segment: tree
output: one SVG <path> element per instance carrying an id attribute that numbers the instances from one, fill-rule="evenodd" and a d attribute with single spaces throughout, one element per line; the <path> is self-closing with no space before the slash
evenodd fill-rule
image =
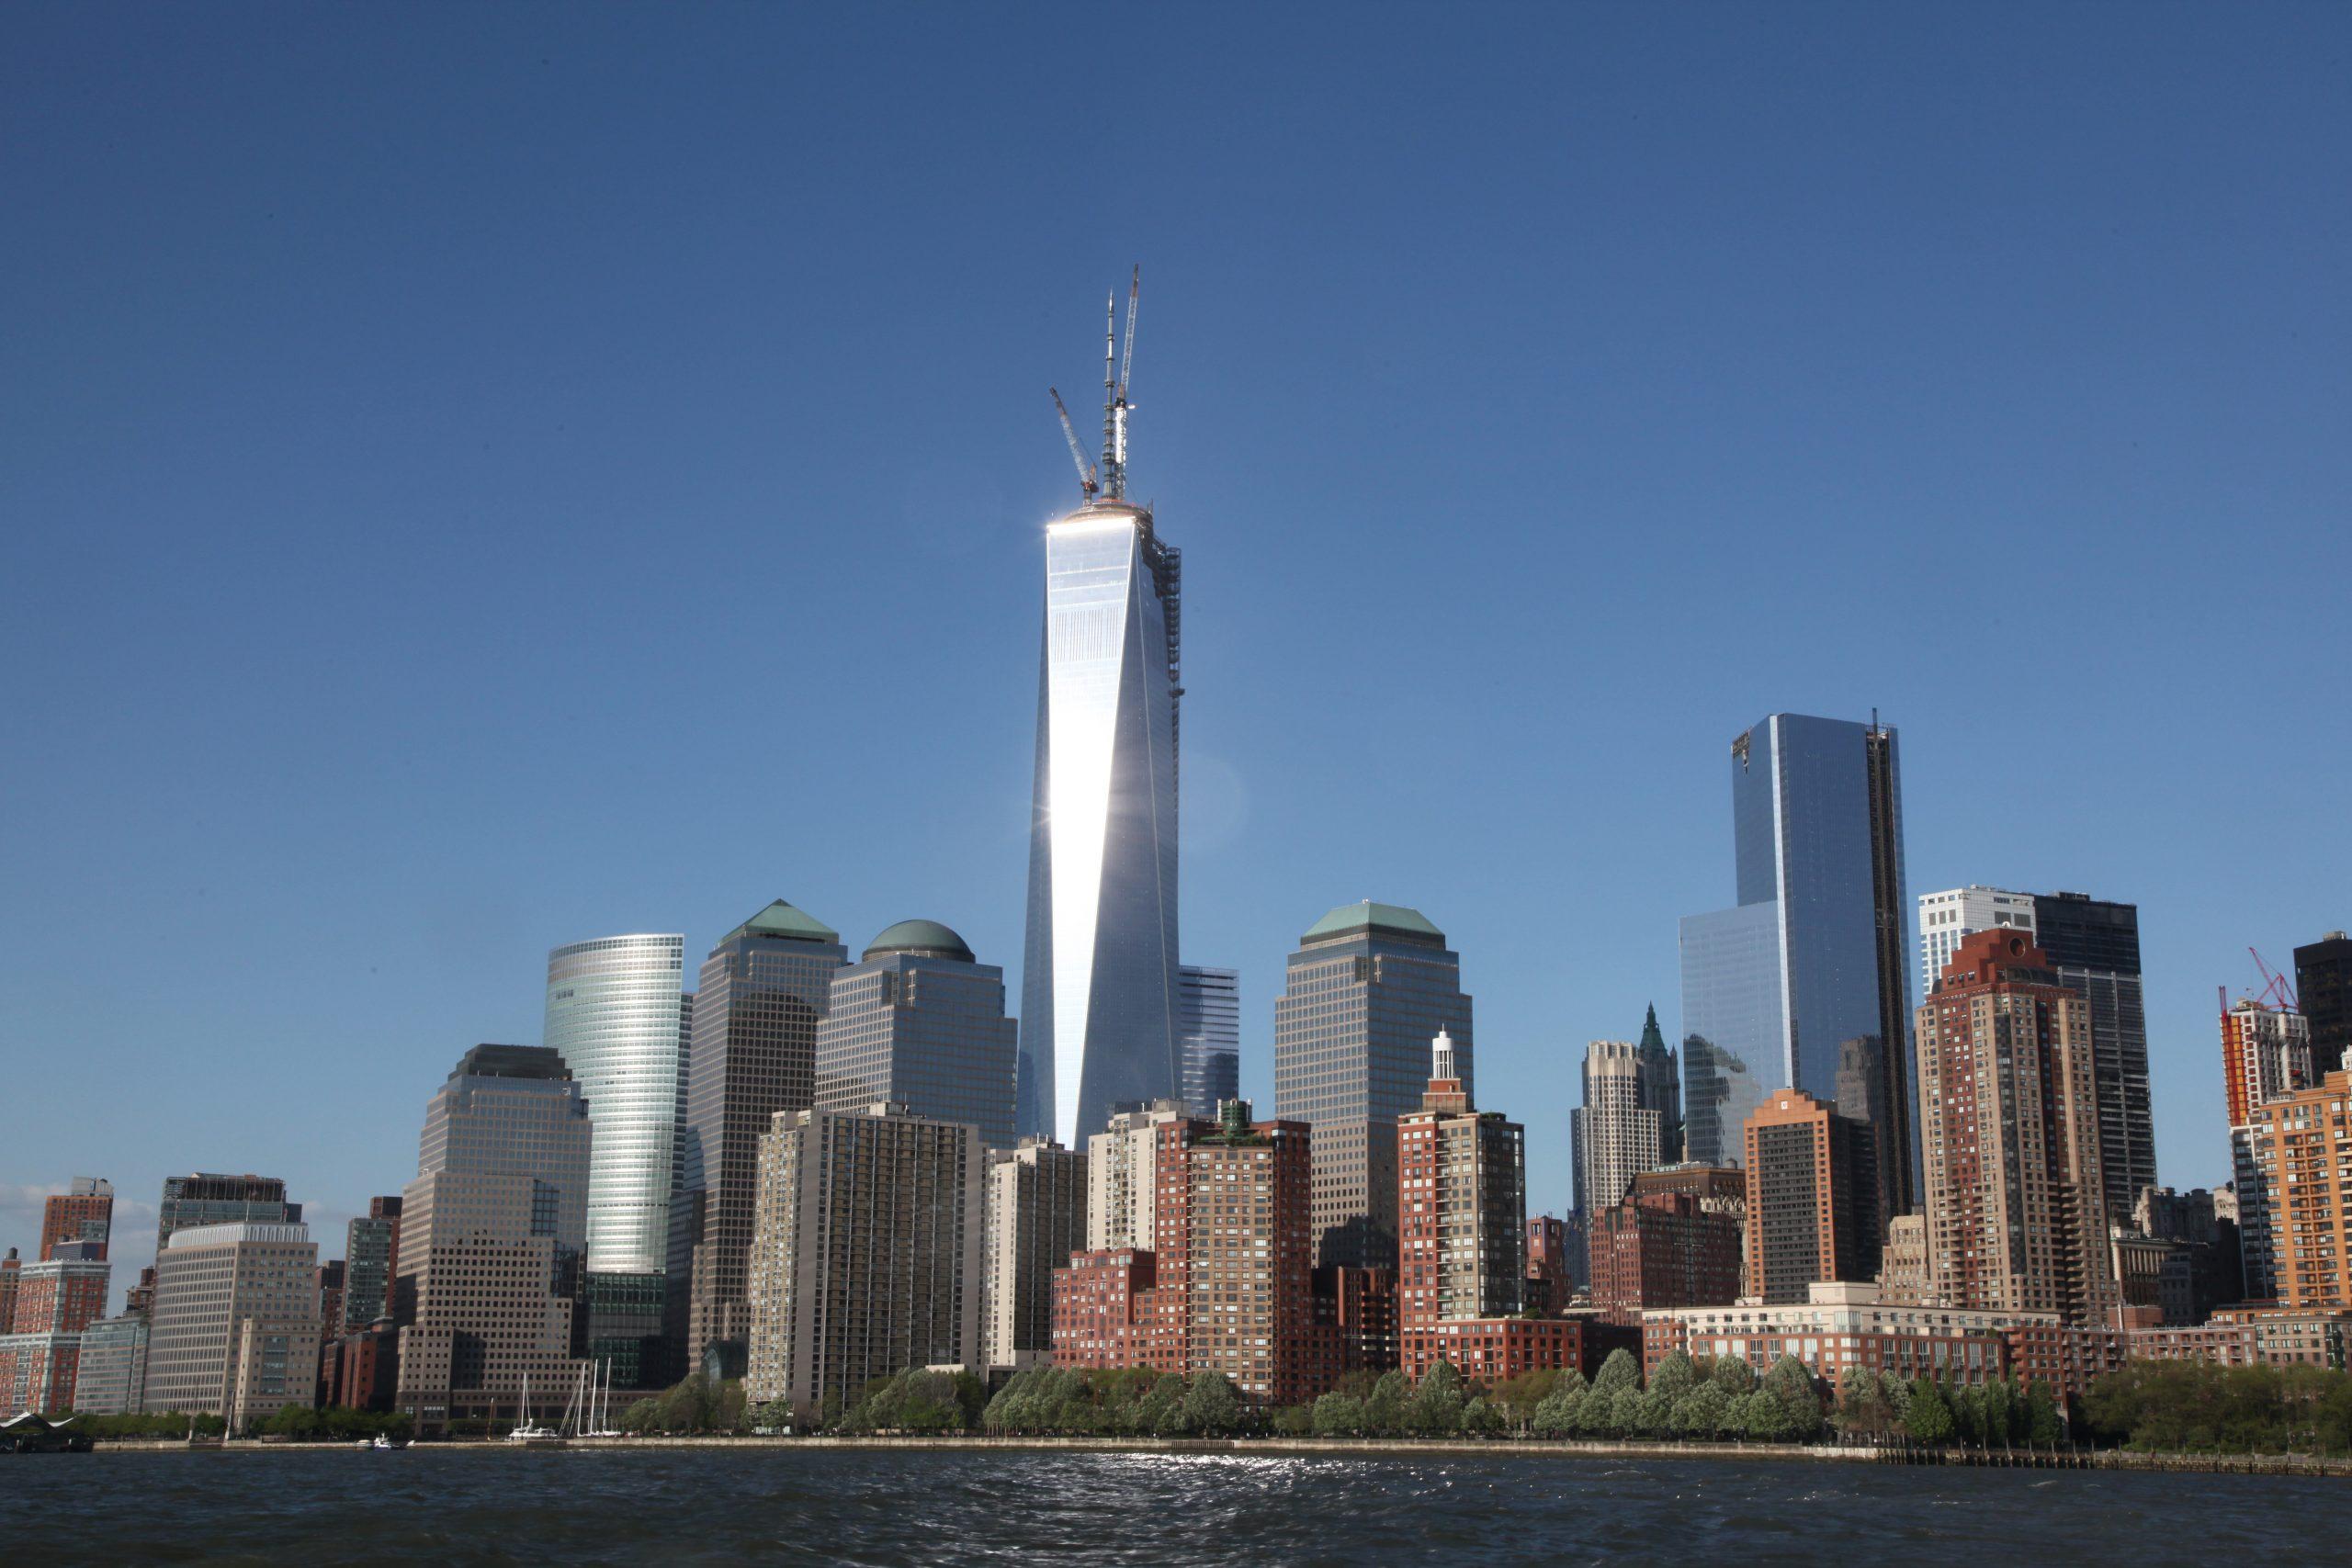
<path id="1" fill-rule="evenodd" d="M 1312 1404 L 1303 1404 L 1295 1405 L 1283 1406 L 1275 1411 L 1271 1423 L 1272 1431 L 1279 1436 L 1295 1437 L 1309 1435 L 1313 1429 L 1314 1408 Z"/>
<path id="2" fill-rule="evenodd" d="M 1733 1402 L 1721 1384 L 1711 1380 L 1698 1384 L 1675 1404 L 1672 1418 L 1673 1429 L 1679 1435 L 1696 1438 L 1713 1438 L 1723 1433 L 1732 1418 Z"/>
<path id="3" fill-rule="evenodd" d="M 1736 1427 L 1744 1436 L 1759 1440 L 1771 1441 L 1785 1440 L 1799 1434 L 1786 1401 L 1774 1389 L 1759 1386 L 1738 1402 L 1736 1412 Z"/>
<path id="4" fill-rule="evenodd" d="M 1672 1414 L 1675 1401 L 1672 1395 L 1654 1379 L 1652 1384 L 1635 1396 L 1629 1430 L 1644 1438 L 1656 1438 L 1672 1435 Z"/>
<path id="5" fill-rule="evenodd" d="M 1401 1371 L 1390 1370 L 1378 1379 L 1366 1401 L 1366 1429 L 1376 1435 L 1392 1435 L 1404 1429 L 1407 1405 L 1410 1396 L 1410 1389 Z"/>
<path id="6" fill-rule="evenodd" d="M 1885 1382 L 1875 1370 L 1865 1366 L 1848 1367 L 1841 1380 L 1835 1418 L 1838 1432 L 1848 1437 L 1881 1437 L 1892 1430 L 1895 1424 L 1894 1413 L 1886 1394 Z"/>
<path id="7" fill-rule="evenodd" d="M 1960 1385 L 1948 1390 L 1946 1393 L 1959 1439 L 1964 1445 L 1982 1447 L 1987 1444 L 1985 1391 L 1979 1385 Z"/>
<path id="8" fill-rule="evenodd" d="M 1662 1359 L 1650 1376 L 1649 1387 L 1665 1394 L 1669 1404 L 1678 1402 L 1697 1385 L 1698 1376 L 1695 1365 L 1688 1354 L 1677 1348 Z"/>
<path id="9" fill-rule="evenodd" d="M 1637 1389 L 1640 1385 L 1640 1369 L 1635 1359 L 1626 1349 L 1620 1348 L 1610 1352 L 1593 1382 L 1593 1391 L 1611 1395 L 1627 1389 Z"/>
<path id="10" fill-rule="evenodd" d="M 1589 1393 L 1581 1372 L 1571 1370 L 1554 1384 L 1552 1390 L 1537 1405 L 1531 1423 L 1535 1431 L 1544 1436 L 1564 1436 L 1577 1430 L 1577 1410 Z"/>
<path id="11" fill-rule="evenodd" d="M 645 1397 L 635 1401 L 623 1411 L 619 1423 L 622 1431 L 633 1434 L 643 1434 L 659 1429 L 659 1404 L 656 1398 Z"/>
<path id="12" fill-rule="evenodd" d="M 1366 1414 L 1363 1399 L 1334 1391 L 1324 1394 L 1315 1402 L 1312 1413 L 1312 1429 L 1317 1436 L 1349 1437 L 1360 1435 L 1365 1430 Z"/>
<path id="13" fill-rule="evenodd" d="M 1905 1423 L 1908 1435 L 1917 1441 L 1939 1446 L 1951 1443 L 1959 1433 L 1950 1405 L 1939 1385 L 1924 1375 L 1914 1381 Z"/>
<path id="14" fill-rule="evenodd" d="M 1440 1359 L 1416 1387 L 1404 1413 L 1406 1428 L 1417 1433 L 1442 1435 L 1459 1428 L 1464 1404 L 1461 1379 L 1458 1371 L 1449 1362 Z"/>
<path id="15" fill-rule="evenodd" d="M 1522 1374 L 1497 1385 L 1488 1393 L 1488 1401 L 1498 1407 L 1510 1426 L 1523 1432 L 1531 1427 L 1535 1411 L 1553 1392 L 1564 1375 L 1560 1371 L 1546 1369 Z"/>
<path id="16" fill-rule="evenodd" d="M 2018 1401 L 2011 1383 L 2004 1379 L 1988 1382 L 1984 1391 L 1984 1443 L 1988 1447 L 2007 1447 L 2018 1434 Z"/>
<path id="17" fill-rule="evenodd" d="M 2053 1446 L 2064 1438 L 2064 1432 L 2053 1395 L 2048 1384 L 2038 1380 L 2029 1386 L 2026 1394 L 2023 1424 L 2028 1440 L 2036 1446 Z M 2352 1386 L 2352 1380 L 2347 1380 L 2347 1386 Z"/>
<path id="18" fill-rule="evenodd" d="M 1736 1400 L 1743 1397 L 1757 1387 L 1756 1375 L 1746 1360 L 1736 1357 L 1725 1356 L 1714 1359 L 1711 1375 L 1712 1381 L 1728 1396 Z"/>
<path id="19" fill-rule="evenodd" d="M 1153 1383 L 1148 1392 L 1136 1405 L 1133 1428 L 1136 1433 L 1159 1434 L 1171 1417 L 1180 1416 L 1180 1406 L 1185 1392 L 1184 1380 L 1176 1373 L 1162 1373 Z"/>
<path id="20" fill-rule="evenodd" d="M 1218 1435 L 1235 1432 L 1242 1423 L 1239 1399 L 1230 1382 L 1220 1372 L 1205 1370 L 1193 1375 L 1182 1399 L 1182 1410 L 1189 1428 L 1204 1435 Z"/>
<path id="21" fill-rule="evenodd" d="M 1818 1435 L 1822 1426 L 1822 1405 L 1814 1378 L 1809 1369 L 1794 1356 L 1784 1354 L 1776 1360 L 1760 1385 L 1761 1390 L 1773 1395 L 1781 1404 L 1786 1416 L 1784 1427 L 1786 1437 L 1807 1440 Z"/>

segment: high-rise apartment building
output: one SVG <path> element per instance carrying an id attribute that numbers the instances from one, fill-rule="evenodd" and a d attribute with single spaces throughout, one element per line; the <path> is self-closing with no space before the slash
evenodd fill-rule
<path id="1" fill-rule="evenodd" d="M 586 1268 L 592 1272 L 653 1276 L 665 1271 L 681 1069 L 679 1024 L 684 940 L 679 934 L 631 934 L 576 942 L 556 948 L 548 955 L 545 1004 L 545 1044 L 560 1054 L 587 1101 L 594 1135 L 586 1208 Z"/>
<path id="2" fill-rule="evenodd" d="M 814 1102 L 816 1032 L 830 1003 L 831 976 L 848 956 L 836 932 L 788 903 L 777 899 L 723 938 L 702 967 L 694 1005 L 678 1200 L 671 1238 L 672 1337 L 682 1342 L 688 1370 L 700 1370 L 711 1346 L 719 1346 L 721 1371 L 737 1371 L 749 1326 L 744 1302 L 752 1225 L 759 1143 L 777 1112 L 807 1109 Z"/>
<path id="3" fill-rule="evenodd" d="M 1317 1264 L 1395 1269 L 1396 1259 L 1396 1125 L 1398 1117 L 1418 1108 L 1426 1082 L 1427 1042 L 1442 1031 L 1450 1033 L 1464 1093 L 1473 1093 L 1472 1000 L 1460 987 L 1460 963 L 1441 931 L 1416 909 L 1366 901 L 1335 908 L 1308 929 L 1287 963 L 1285 990 L 1276 1002 L 1274 1059 L 1277 1121 L 1304 1122 L 1315 1130 L 1313 1224 Z"/>
<path id="4" fill-rule="evenodd" d="M 1971 885 L 1918 895 L 1917 901 L 1917 934 L 1922 997 L 1930 993 L 1962 940 L 1980 931 L 1996 928 L 2018 930 L 2030 939 L 2035 935 L 2035 897 L 2030 893 Z"/>
<path id="5" fill-rule="evenodd" d="M 754 1403 L 784 1402 L 804 1420 L 831 1399 L 848 1404 L 868 1382 L 922 1367 L 977 1367 L 979 1363 L 985 1153 L 976 1127 L 910 1114 L 903 1106 L 877 1105 L 858 1111 L 814 1110 L 779 1112 L 760 1145 L 755 1228 L 749 1271 L 746 1396 Z"/>
<path id="6" fill-rule="evenodd" d="M 220 1416 L 240 1431 L 286 1404 L 310 1402 L 318 1361 L 319 1311 L 316 1280 L 316 1248 L 307 1226 L 299 1223 L 237 1221 L 176 1227 L 157 1260 L 158 1281 L 148 1345 L 143 1405 L 149 1411 Z M 272 1387 L 271 1371 L 283 1374 Z"/>
<path id="7" fill-rule="evenodd" d="M 2059 1313 L 2071 1323 L 2100 1322 L 2114 1302 L 2087 1003 L 2065 987 L 2041 950 L 2015 931 L 1992 930 L 1964 940 L 1917 1017 L 1931 1289 L 1938 1299 L 1957 1308 Z"/>
<path id="8" fill-rule="evenodd" d="M 1914 1203 L 1917 1148 L 1906 1019 L 1905 924 L 1897 736 L 1890 728 L 1777 713 L 1733 741 L 1732 768 L 1737 907 L 1682 921 L 1685 1114 L 1689 1158 L 1713 1165 L 1741 1158 L 1739 1128 L 1772 1088 L 1795 1087 L 1817 1096 L 1837 1096 L 1840 1078 L 1870 1088 L 1868 1111 L 1878 1143 L 1883 1212 L 1905 1213 Z"/>
<path id="9" fill-rule="evenodd" d="M 45 1199 L 39 1259 L 49 1260 L 60 1244 L 80 1243 L 96 1247 L 88 1256 L 103 1260 L 108 1256 L 114 1193 L 110 1183 L 101 1179 L 74 1177 L 67 1193 L 51 1195 Z"/>
<path id="10" fill-rule="evenodd" d="M 1592 1216 L 1589 1247 L 1591 1303 L 1605 1321 L 1639 1327 L 1645 1312 L 1673 1306 L 1728 1304 L 1741 1296 L 1742 1234 L 1739 1220 L 1694 1191 L 1644 1192 L 1637 1189 L 1622 1202 Z"/>
<path id="11" fill-rule="evenodd" d="M 2110 1218 L 2127 1216 L 2142 1189 L 2157 1181 L 2137 907 L 2070 891 L 2035 896 L 2035 940 L 2058 973 L 2061 983 L 2085 999 L 2089 1014 L 2106 1202 Z"/>
<path id="12" fill-rule="evenodd" d="M 989 1148 L 1012 1148 L 1018 1027 L 1004 1012 L 1005 992 L 1001 968 L 979 964 L 958 934 L 935 921 L 914 919 L 895 923 L 877 935 L 856 963 L 833 971 L 827 1013 L 818 1026 L 814 1060 L 814 1108 L 845 1111 L 885 1101 L 904 1104 L 913 1115 L 976 1125 Z"/>
<path id="13" fill-rule="evenodd" d="M 1087 1155 L 1035 1139 L 1023 1139 L 1015 1150 L 991 1152 L 987 1170 L 983 1243 L 982 1358 L 985 1366 L 1024 1368 L 1048 1358 L 1051 1350 L 1053 1270 L 1069 1267 L 1072 1254 L 1086 1250 L 1089 1160 Z"/>
<path id="14" fill-rule="evenodd" d="M 2315 1075 L 2324 1076 L 2346 1065 L 2346 1050 L 2352 1050 L 2352 936 L 2342 931 L 2331 931 L 2315 942 L 2295 948 L 2296 999 L 2310 1030 Z"/>
<path id="15" fill-rule="evenodd" d="M 2232 1128 L 2248 1123 L 2256 1110 L 2278 1097 L 2312 1087 L 2315 1068 L 2308 1021 L 2297 1011 L 2243 998 L 2223 1012 L 2221 1019 L 2226 1111 Z"/>
<path id="16" fill-rule="evenodd" d="M 1582 1064 L 1582 1104 L 1569 1112 L 1573 1194 L 1577 1213 L 1588 1215 L 1621 1202 L 1637 1174 L 1664 1164 L 1664 1116 L 1649 1098 L 1656 1083 L 1636 1043 L 1620 1041 L 1590 1041 Z"/>
<path id="17" fill-rule="evenodd" d="M 85 1329 L 103 1314 L 110 1274 L 102 1239 L 54 1241 L 42 1259 L 5 1271 L 9 1282 L 0 1285 L 0 1295 L 8 1298 L 9 1316 L 0 1322 L 0 1420 L 28 1411 L 60 1413 L 76 1408 L 79 1357 Z M 17 1263 L 13 1248 L 6 1262 Z"/>
<path id="18" fill-rule="evenodd" d="M 1156 1243 L 1155 1213 L 1158 1187 L 1157 1165 L 1160 1126 L 1185 1120 L 1186 1109 L 1180 1100 L 1165 1100 L 1114 1112 L 1107 1128 L 1088 1139 L 1088 1205 L 1085 1247 L 1090 1251 L 1136 1249 L 1149 1251 Z"/>
<path id="19" fill-rule="evenodd" d="M 1175 1097 L 1179 1090 L 1178 807 L 1181 554 L 1159 536 L 1150 510 L 1126 502 L 1115 479 L 1106 479 L 1103 493 L 1046 527 L 1046 591 L 1020 1036 L 1018 1131 L 1075 1147 L 1104 1124 L 1116 1105 Z"/>
<path id="20" fill-rule="evenodd" d="M 156 1247 L 159 1258 L 173 1232 L 184 1226 L 243 1223 L 300 1224 L 302 1205 L 286 1201 L 286 1183 L 280 1179 L 252 1175 L 196 1174 L 164 1179 L 160 1201 Z"/>
<path id="21" fill-rule="evenodd" d="M 2285 1307 L 2352 1309 L 2352 1072 L 2338 1068 L 2312 1087 L 2271 1099 L 2252 1111 L 2247 1140 L 2253 1166 L 2268 1198 L 2270 1296 Z"/>
<path id="22" fill-rule="evenodd" d="M 1179 971 L 1178 1037 L 1182 1075 L 1180 1093 L 1192 1114 L 1214 1118 L 1222 1100 L 1238 1097 L 1239 1008 L 1238 970 L 1182 964 Z"/>
<path id="23" fill-rule="evenodd" d="M 479 1045 L 467 1052 L 430 1101 L 420 1143 L 419 1176 L 402 1192 L 394 1294 L 399 1337 L 396 1406 L 428 1431 L 453 1420 L 517 1412 L 526 1380 L 543 1393 L 561 1386 L 575 1373 L 574 1323 L 581 1297 L 594 1133 L 585 1097 L 558 1052 L 537 1046 Z"/>
<path id="24" fill-rule="evenodd" d="M 341 1321 L 328 1323 L 329 1333 L 357 1330 L 393 1314 L 392 1285 L 398 1257 L 401 1200 L 398 1195 L 370 1197 L 368 1214 L 350 1220 L 346 1230 L 345 1309 Z"/>
<path id="25" fill-rule="evenodd" d="M 1883 1232 L 1877 1209 L 1876 1145 L 1867 1124 L 1798 1089 L 1781 1089 L 1753 1113 L 1746 1125 L 1747 1235 L 1746 1293 L 1771 1305 L 1806 1302 L 1810 1286 L 1818 1281 L 1870 1282 L 1880 1271 Z"/>

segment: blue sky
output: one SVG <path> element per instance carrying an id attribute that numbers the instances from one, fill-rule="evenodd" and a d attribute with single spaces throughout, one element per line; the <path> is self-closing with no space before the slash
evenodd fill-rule
<path id="1" fill-rule="evenodd" d="M 1272 1001 L 1295 936 L 1333 904 L 1370 897 L 1421 908 L 1453 938 L 1476 1001 L 1481 1099 L 1528 1123 L 1534 1205 L 1566 1202 L 1566 1119 L 1584 1042 L 1678 1019 L 1676 917 L 1732 902 L 1727 741 L 1770 710 L 1886 717 L 1903 729 L 1910 886 L 2077 887 L 2142 906 L 2162 1175 L 2185 1185 L 2226 1176 L 2213 998 L 2352 914 L 2345 704 L 2352 16 L 2338 6 L 862 8 L 15 6 L 0 22 L 0 169 L 9 217 L 0 301 L 0 514 L 8 588 L 0 1244 L 32 1244 L 31 1196 L 82 1173 L 114 1179 L 136 1234 L 165 1173 L 200 1168 L 279 1173 L 328 1227 L 412 1175 L 424 1100 L 469 1043 L 538 1039 L 547 948 L 625 930 L 684 931 L 694 955 L 770 897 L 790 897 L 862 942 L 899 917 L 944 919 L 1018 984 L 1043 524 L 1076 493 L 1044 389 L 1091 387 L 1102 295 L 1144 262 L 1134 484 L 1185 553 L 1185 952 L 1243 971 L 1246 1087 L 1270 1100 Z"/>

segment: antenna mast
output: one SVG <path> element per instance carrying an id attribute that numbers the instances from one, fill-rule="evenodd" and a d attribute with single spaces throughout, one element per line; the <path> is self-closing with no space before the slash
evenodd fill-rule
<path id="1" fill-rule="evenodd" d="M 1127 439 L 1127 423 L 1131 406 L 1127 394 L 1139 292 L 1139 263 L 1132 272 L 1124 347 L 1114 367 L 1112 329 L 1115 321 L 1114 299 L 1106 299 L 1104 448 L 1102 465 L 1103 489 L 1108 499 L 1124 500 Z"/>

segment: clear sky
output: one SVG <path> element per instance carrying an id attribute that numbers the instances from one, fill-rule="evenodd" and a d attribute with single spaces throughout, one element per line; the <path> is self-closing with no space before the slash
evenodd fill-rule
<path id="1" fill-rule="evenodd" d="M 658 7 L 84 6 L 0 12 L 0 536 L 5 536 L 6 829 L 0 843 L 0 1245 L 35 1242 L 32 1195 L 85 1173 L 115 1180 L 132 1268 L 164 1175 L 198 1168 L 282 1174 L 339 1257 L 343 1218 L 412 1177 L 424 1100 L 469 1043 L 539 1039 L 546 950 L 623 931 L 683 931 L 692 959 L 770 897 L 789 897 L 862 942 L 900 917 L 944 919 L 1018 987 L 1045 522 L 1077 495 L 1045 388 L 1091 407 L 1102 295 L 1144 263 L 1133 483 L 1185 555 L 1183 949 L 1243 973 L 1245 1088 L 1271 1102 L 1272 1003 L 1296 935 L 1333 905 L 1369 897 L 1420 908 L 1453 938 L 1476 999 L 1481 1100 L 1528 1123 L 1534 1207 L 1567 1201 L 1566 1115 L 1584 1043 L 1679 1020 L 1676 917 L 1733 902 L 1727 742 L 1770 710 L 1886 718 L 1902 728 L 1911 890 L 1976 882 L 2137 900 L 2143 916 L 2162 1176 L 2182 1185 L 2226 1177 L 2214 995 L 2351 917 L 2346 510 L 2352 472 L 2352 11 L 2343 6 Z"/>

